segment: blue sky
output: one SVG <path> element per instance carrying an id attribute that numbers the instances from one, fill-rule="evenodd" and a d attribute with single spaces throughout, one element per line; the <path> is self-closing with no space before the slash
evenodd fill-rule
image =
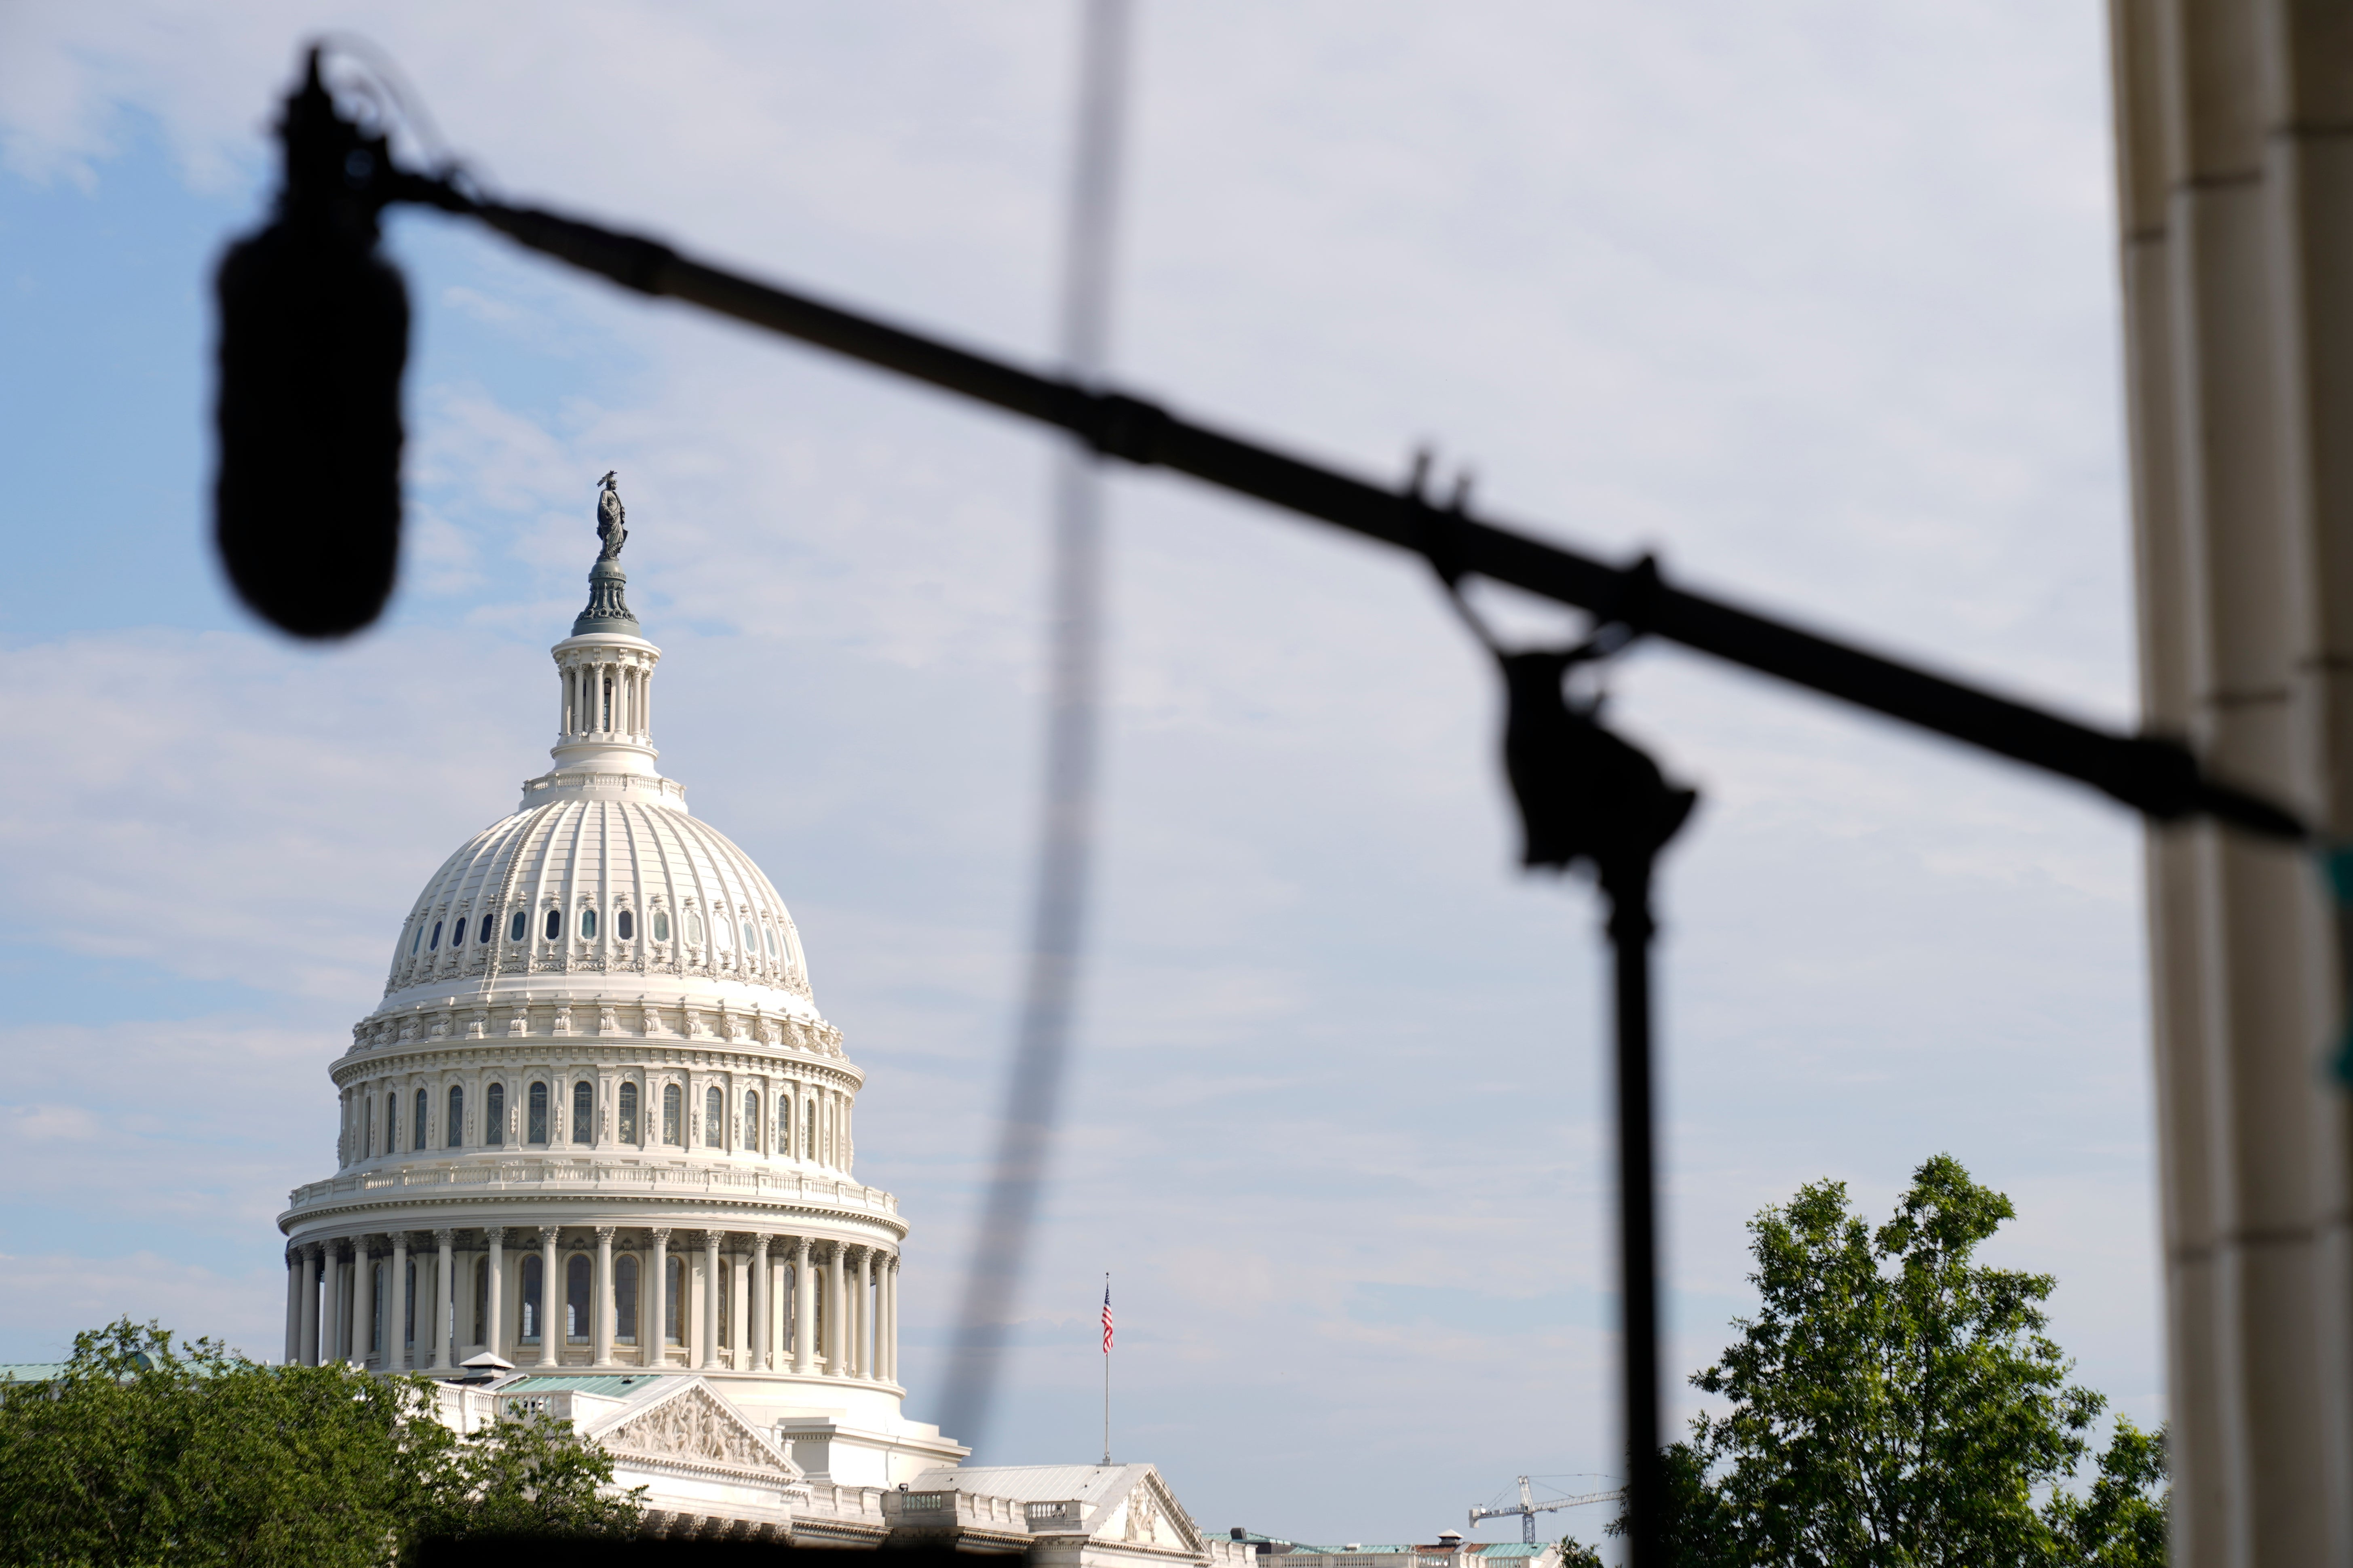
<path id="1" fill-rule="evenodd" d="M 262 202 L 267 125 L 301 36 L 332 24 L 383 43 L 489 180 L 1030 357 L 1046 346 L 1072 14 L 1067 7 L 242 5 L 228 13 L 153 1 L 100 9 L 28 2 L 0 14 L 0 446 L 7 464 L 11 591 L 0 605 L 18 778 L 5 803 L 0 1172 L 21 1197 L 1 1223 L 0 1358 L 49 1356 L 73 1331 L 127 1310 L 269 1351 L 278 1334 L 277 1206 L 332 1159 L 325 1065 L 377 995 L 391 931 L 438 862 L 543 766 L 552 643 L 581 597 L 596 477 L 617 468 L 632 510 L 632 599 L 666 654 L 656 714 L 665 766 L 794 903 L 821 1004 L 865 1068 L 860 1166 L 910 1214 L 905 1372 L 926 1415 L 1008 1027 L 1034 770 L 1046 447 L 1002 420 L 564 274 L 433 216 L 400 216 L 389 237 L 416 300 L 405 586 L 380 630 L 326 653 L 273 640 L 227 601 L 204 548 L 208 266 Z M 1126 377 L 1182 405 L 1379 474 L 1431 440 L 1506 514 L 1606 551 L 1651 548 L 1690 579 L 2114 722 L 2129 721 L 2131 658 L 2102 37 L 2095 5 L 2008 3 L 1938 17 L 1860 4 L 1413 7 L 1145 7 L 1115 356 Z M 1520 879 L 1493 765 L 1491 679 L 1413 565 L 1160 477 L 1117 483 L 1104 879 L 1066 1153 L 993 1460 L 1057 1462 L 1092 1451 L 1095 1281 L 1119 1280 L 1121 1454 L 1160 1462 L 1200 1521 L 1342 1541 L 1427 1537 L 1516 1474 L 1609 1469 L 1612 1329 L 1595 911 L 1582 888 Z M 1662 1002 L 1676 1362 L 1703 1365 L 1744 1303 L 1744 1219 L 1822 1174 L 1883 1209 L 1919 1160 L 1949 1150 L 2021 1205 L 2000 1257 L 2060 1275 L 2053 1325 L 2091 1384 L 2144 1419 L 2162 1415 L 2136 829 L 2101 804 L 1674 653 L 1643 648 L 1614 678 L 1619 717 L 1707 797 L 1666 876 Z"/>

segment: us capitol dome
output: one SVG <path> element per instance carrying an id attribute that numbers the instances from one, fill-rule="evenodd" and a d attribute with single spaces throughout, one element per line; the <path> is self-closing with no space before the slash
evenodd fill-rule
<path id="1" fill-rule="evenodd" d="M 856 1179 L 853 1105 L 865 1079 L 816 1005 L 799 934 L 775 885 L 731 839 L 690 814 L 684 787 L 656 771 L 652 687 L 660 655 L 627 605 L 620 498 L 607 475 L 588 605 L 554 647 L 558 728 L 551 771 L 525 782 L 515 809 L 461 845 L 426 882 L 393 939 L 384 994 L 329 1069 L 341 1103 L 334 1174 L 295 1190 L 278 1223 L 288 1239 L 285 1359 L 436 1378 L 442 1421 L 464 1432 L 502 1415 L 561 1415 L 609 1450 L 621 1485 L 645 1487 L 649 1531 L 849 1547 L 922 1540 L 994 1555 L 1045 1549 L 1057 1563 L 1241 1565 L 1250 1549 L 1198 1531 L 1150 1464 L 959 1468 L 968 1450 L 902 1414 L 898 1356 L 900 1247 L 908 1231 L 893 1196 Z"/>

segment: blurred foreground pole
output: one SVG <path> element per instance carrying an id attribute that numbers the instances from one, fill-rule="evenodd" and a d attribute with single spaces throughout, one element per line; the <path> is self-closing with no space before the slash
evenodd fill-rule
<path id="1" fill-rule="evenodd" d="M 2211 768 L 2303 810 L 2340 837 L 2353 825 L 2353 12 L 2311 0 L 2111 0 L 2145 726 L 2187 737 Z M 2348 1099 L 2326 1065 L 2344 994 L 2330 914 L 2319 879 L 2294 847 L 2189 821 L 2151 828 L 2147 847 L 2167 1288 L 2175 1568 L 2274 1568 L 2353 1562 L 2353 1236 L 2348 1236 Z"/>
<path id="2" fill-rule="evenodd" d="M 1074 439 L 1057 444 L 1052 479 L 1051 648 L 1042 801 L 1029 949 L 995 1168 L 970 1258 L 941 1428 L 976 1449 L 986 1439 L 1007 1330 L 1013 1317 L 1062 1091 L 1082 949 L 1094 826 L 1103 585 L 1103 479 L 1099 456 Z M 1082 386 L 1099 386 L 1107 373 L 1111 280 L 1131 21 L 1129 0 L 1081 0 L 1079 79 L 1059 326 L 1063 374 Z"/>

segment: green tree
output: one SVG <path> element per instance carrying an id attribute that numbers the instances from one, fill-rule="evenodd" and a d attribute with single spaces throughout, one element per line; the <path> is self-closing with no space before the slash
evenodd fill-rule
<path id="1" fill-rule="evenodd" d="M 0 1564 L 253 1564 L 370 1565 L 392 1562 L 400 1549 L 429 1533 L 466 1533 L 490 1521 L 563 1533 L 634 1531 L 637 1502 L 610 1498 L 611 1460 L 557 1425 L 501 1423 L 486 1433 L 460 1440 L 432 1418 L 437 1389 L 425 1378 L 380 1378 L 344 1366 L 279 1367 L 254 1363 L 206 1340 L 178 1350 L 165 1330 L 122 1321 L 77 1337 L 73 1357 L 56 1380 L 0 1385 Z"/>
<path id="2" fill-rule="evenodd" d="M 1581 1543 L 1573 1536 L 1564 1536 L 1558 1543 L 1561 1568 L 1603 1568 L 1603 1561 L 1597 1547 Z"/>
<path id="3" fill-rule="evenodd" d="M 1835 1564 L 1841 1568 L 2138 1568 L 2164 1561 L 2163 1439 L 2121 1424 L 2089 1498 L 2057 1490 L 2089 1451 L 2084 1435 L 2105 1405 L 2099 1394 L 2066 1382 L 2072 1364 L 2044 1331 L 2052 1278 L 1978 1263 L 1976 1250 L 2015 1214 L 2007 1197 L 1975 1184 L 1957 1160 L 1941 1155 L 1921 1165 L 1892 1219 L 1873 1230 L 1850 1205 L 1843 1184 L 1826 1181 L 1804 1186 L 1787 1205 L 1765 1208 L 1750 1225 L 1760 1311 L 1736 1322 L 1742 1338 L 1692 1382 L 1730 1406 L 1694 1423 L 1694 1441 L 1669 1448 L 1663 1530 L 1670 1562 L 1699 1568 Z"/>

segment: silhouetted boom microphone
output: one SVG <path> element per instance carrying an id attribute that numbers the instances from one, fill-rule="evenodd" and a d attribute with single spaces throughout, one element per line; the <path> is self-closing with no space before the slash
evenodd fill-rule
<path id="1" fill-rule="evenodd" d="M 400 525 L 401 391 L 410 313 L 400 274 L 375 252 L 387 148 L 339 117 L 322 82 L 314 49 L 304 85 L 288 100 L 284 124 L 285 183 L 271 223 L 229 247 L 215 279 L 220 313 L 216 421 L 220 457 L 215 492 L 216 538 L 230 580 L 249 607 L 286 632 L 315 639 L 346 636 L 374 622 L 390 595 L 397 568 Z"/>

